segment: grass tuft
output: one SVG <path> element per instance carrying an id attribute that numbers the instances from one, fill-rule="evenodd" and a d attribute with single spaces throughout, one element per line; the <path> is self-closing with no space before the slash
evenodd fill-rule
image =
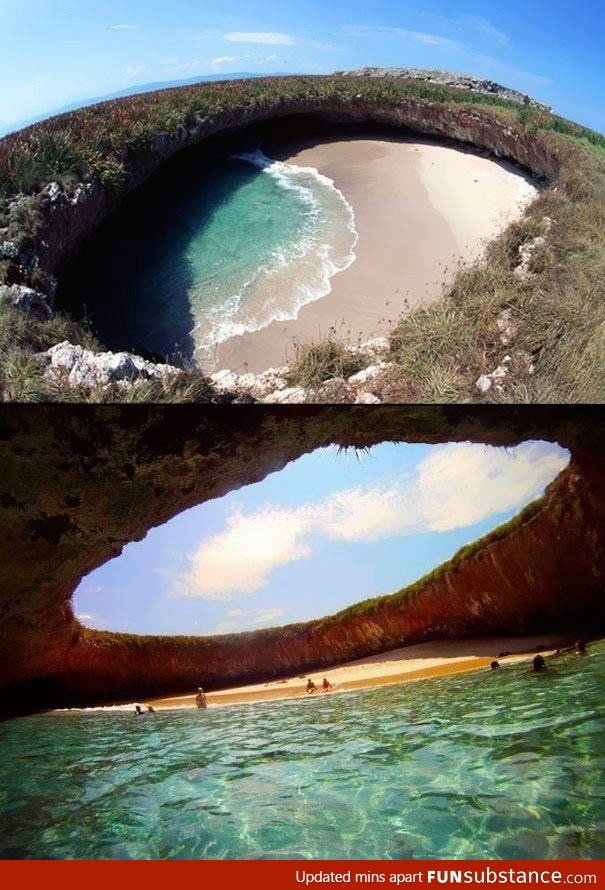
<path id="1" fill-rule="evenodd" d="M 353 352 L 331 334 L 327 339 L 313 343 L 303 344 L 295 344 L 296 357 L 286 377 L 286 381 L 289 386 L 298 386 L 314 390 L 327 380 L 334 378 L 341 378 L 346 379 L 361 370 L 365 365 L 365 360 L 359 353 Z"/>

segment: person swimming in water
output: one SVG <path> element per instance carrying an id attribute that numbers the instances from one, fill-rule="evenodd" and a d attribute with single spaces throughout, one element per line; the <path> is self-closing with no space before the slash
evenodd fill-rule
<path id="1" fill-rule="evenodd" d="M 196 705 L 198 709 L 206 709 L 208 706 L 207 698 L 202 687 L 198 687 L 198 689 L 195 697 Z"/>
<path id="2" fill-rule="evenodd" d="M 493 671 L 497 670 L 501 667 L 497 659 L 495 659 L 491 661 L 490 665 L 490 669 Z"/>
<path id="3" fill-rule="evenodd" d="M 533 659 L 533 672 L 543 672 L 546 668 L 546 663 L 544 658 L 541 654 L 537 654 Z"/>

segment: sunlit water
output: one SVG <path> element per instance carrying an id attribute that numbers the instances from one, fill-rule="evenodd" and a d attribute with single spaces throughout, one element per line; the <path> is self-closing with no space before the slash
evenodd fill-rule
<path id="1" fill-rule="evenodd" d="M 508 666 L 499 673 L 484 672 L 329 696 L 210 710 L 165 712 L 138 718 L 131 712 L 88 711 L 34 716 L 1 724 L 1 857 L 63 858 L 600 858 L 605 852 L 603 825 L 603 681 L 605 673 L 605 643 L 590 647 L 587 657 L 562 656 L 550 662 L 547 674 L 534 676 L 525 665 Z"/>
<path id="2" fill-rule="evenodd" d="M 273 321 L 294 319 L 302 306 L 330 292 L 330 277 L 352 263 L 357 238 L 352 209 L 330 179 L 309 168 L 273 161 L 257 150 L 214 162 L 192 156 L 153 179 L 118 212 L 84 251 L 76 267 L 66 276 L 59 302 L 79 318 L 85 314 L 104 343 L 111 348 L 144 350 L 170 357 L 183 356 L 211 369 L 215 347 L 232 336 L 262 329 Z"/>

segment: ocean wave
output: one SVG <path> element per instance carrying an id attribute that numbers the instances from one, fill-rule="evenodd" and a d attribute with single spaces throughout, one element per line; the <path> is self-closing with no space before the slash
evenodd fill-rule
<path id="1" fill-rule="evenodd" d="M 134 702 L 114 705 L 85 706 L 81 707 L 70 707 L 54 709 L 50 714 L 87 713 L 133 713 L 138 705 L 143 711 L 142 717 L 147 713 L 147 705 L 142 702 Z M 185 704 L 165 706 L 160 710 L 189 710 L 193 709 L 193 703 L 189 705 Z M 153 713 L 158 713 L 157 708 Z"/>
<path id="2" fill-rule="evenodd" d="M 274 178 L 281 188 L 294 192 L 305 207 L 303 229 L 299 237 L 285 249 L 275 248 L 268 256 L 239 287 L 237 293 L 226 295 L 214 309 L 206 310 L 204 319 L 193 328 L 192 333 L 197 342 L 196 353 L 206 353 L 231 337 L 260 330 L 274 322 L 293 321 L 303 306 L 327 295 L 331 290 L 331 276 L 349 267 L 356 259 L 355 249 L 358 239 L 353 208 L 333 181 L 315 168 L 290 164 L 269 158 L 260 149 L 235 155 L 234 159 L 245 161 Z M 342 232 L 349 235 L 347 247 L 340 250 L 338 245 L 329 240 L 320 240 L 328 234 L 323 230 L 330 225 L 328 201 L 320 199 L 322 189 L 336 204 L 342 216 Z M 291 269 L 295 278 L 289 283 L 290 293 L 281 293 L 272 300 L 264 298 L 270 291 L 271 281 Z M 313 266 L 312 275 L 296 277 L 295 273 L 305 262 Z M 253 306 L 253 298 L 262 292 L 263 299 L 261 305 Z M 208 330 L 200 334 L 210 320 Z M 313 186 L 304 182 L 311 178 Z"/>

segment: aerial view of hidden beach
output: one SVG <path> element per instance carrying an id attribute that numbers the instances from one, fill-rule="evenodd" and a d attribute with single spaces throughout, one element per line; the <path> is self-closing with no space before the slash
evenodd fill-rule
<path id="1" fill-rule="evenodd" d="M 136 877 L 276 890 L 315 883 L 534 883 L 597 884 L 605 849 L 605 411 L 605 21 L 598 0 L 387 0 L 223 1 L 173 0 L 0 0 L 3 64 L 0 94 L 0 881 L 129 881 Z"/>
<path id="2" fill-rule="evenodd" d="M 492 58 L 488 51 L 516 57 L 522 52 L 486 15 L 398 12 L 398 4 L 382 0 L 382 24 L 348 23 L 336 9 L 324 40 L 309 32 L 231 29 L 213 14 L 195 16 L 190 3 L 183 2 L 191 28 L 171 26 L 171 14 L 157 11 L 130 25 L 128 4 L 114 1 L 116 24 L 98 24 L 98 11 L 74 10 L 66 0 L 58 38 L 71 33 L 70 58 L 26 91 L 15 62 L 13 93 L 5 99 L 0 144 L 0 388 L 4 401 L 353 403 L 408 402 L 591 402 L 604 400 L 603 325 L 605 146 L 591 50 L 576 44 L 567 52 L 540 47 L 542 69 L 526 46 L 533 74 Z M 2 12 L 16 48 L 36 38 L 22 10 Z M 527 45 L 534 16 L 525 10 L 512 20 Z M 164 55 L 202 54 L 193 62 L 157 61 L 160 28 Z M 145 60 L 109 77 L 103 67 L 118 67 L 127 51 Z M 582 76 L 563 73 L 583 52 Z M 572 40 L 569 21 L 560 11 L 561 34 Z M 95 67 L 91 71 L 82 46 L 91 43 Z M 83 70 L 77 90 L 68 72 Z"/>

